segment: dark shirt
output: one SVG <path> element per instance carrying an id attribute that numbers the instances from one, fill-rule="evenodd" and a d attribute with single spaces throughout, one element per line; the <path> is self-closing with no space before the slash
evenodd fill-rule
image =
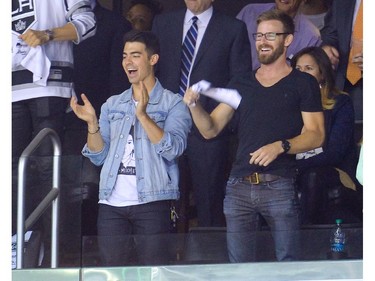
<path id="1" fill-rule="evenodd" d="M 355 125 L 354 120 L 354 110 L 351 98 L 345 94 L 336 95 L 336 103 L 332 110 L 324 110 L 326 139 L 323 148 L 323 152 L 307 159 L 297 160 L 298 168 L 301 172 L 308 168 L 320 166 L 330 166 L 340 168 L 349 174 L 353 179 L 355 178 L 356 152 L 356 148 L 354 138 L 354 129 Z"/>
<path id="2" fill-rule="evenodd" d="M 270 87 L 265 87 L 260 84 L 255 77 L 255 70 L 249 78 L 241 78 L 231 84 L 229 88 L 236 88 L 242 96 L 242 100 L 235 114 L 233 121 L 238 132 L 238 146 L 236 158 L 231 172 L 231 176 L 238 177 L 246 176 L 255 172 L 264 172 L 287 177 L 294 177 L 296 173 L 295 155 L 287 154 L 279 155 L 271 164 L 266 167 L 259 166 L 254 164 L 249 164 L 250 154 L 265 145 L 284 139 L 289 139 L 301 134 L 303 123 L 301 112 L 318 112 L 322 110 L 319 86 L 315 78 L 309 74 L 303 73 L 297 70 L 293 69 L 291 73 Z"/>

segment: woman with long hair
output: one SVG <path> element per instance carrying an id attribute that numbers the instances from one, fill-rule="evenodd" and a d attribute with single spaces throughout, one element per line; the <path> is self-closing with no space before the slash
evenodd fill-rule
<path id="1" fill-rule="evenodd" d="M 315 224 L 334 223 L 334 219 L 339 216 L 347 222 L 357 222 L 362 221 L 362 206 L 358 206 L 359 194 L 355 191 L 361 187 L 355 176 L 358 157 L 358 149 L 355 143 L 354 135 L 355 123 L 353 102 L 347 93 L 338 90 L 335 86 L 335 78 L 331 63 L 325 52 L 320 47 L 308 47 L 303 49 L 294 56 L 291 62 L 292 66 L 301 71 L 306 72 L 314 76 L 320 85 L 322 105 L 324 110 L 326 138 L 324 145 L 320 148 L 296 155 L 299 173 L 297 182 L 301 196 L 301 206 L 302 224 Z M 329 192 L 338 186 L 340 191 L 341 205 L 332 209 L 332 204 L 329 204 Z"/>

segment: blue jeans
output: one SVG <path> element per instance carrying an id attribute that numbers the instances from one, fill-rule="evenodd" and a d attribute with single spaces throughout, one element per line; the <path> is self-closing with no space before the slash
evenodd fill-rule
<path id="1" fill-rule="evenodd" d="M 121 266 L 134 264 L 139 265 L 164 265 L 169 262 L 168 247 L 167 241 L 168 241 L 170 229 L 170 201 L 157 201 L 139 205 L 124 207 L 115 207 L 103 204 L 99 204 L 98 220 L 98 240 L 99 248 L 103 264 L 103 266 Z"/>
<path id="2" fill-rule="evenodd" d="M 300 221 L 299 214 L 299 205 L 295 188 L 294 179 L 290 179 L 284 178 L 271 182 L 255 185 L 238 178 L 230 178 L 227 183 L 226 194 L 224 201 L 224 213 L 226 217 L 227 229 L 227 243 L 229 258 L 231 262 L 251 262 L 256 261 L 256 232 L 258 228 L 258 219 L 260 214 L 264 218 L 271 230 L 274 241 L 276 257 L 278 261 L 289 261 L 298 259 Z M 262 245 L 262 247 L 267 247 L 267 245 Z"/>

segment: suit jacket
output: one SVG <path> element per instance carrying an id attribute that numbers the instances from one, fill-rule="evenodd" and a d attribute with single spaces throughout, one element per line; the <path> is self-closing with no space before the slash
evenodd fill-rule
<path id="1" fill-rule="evenodd" d="M 339 52 L 340 60 L 337 68 L 336 81 L 336 85 L 340 90 L 344 89 L 345 82 L 346 78 L 346 71 L 348 63 L 349 57 L 351 40 L 353 20 L 355 6 L 356 4 L 356 0 L 334 0 L 330 9 L 325 17 L 325 24 L 321 32 L 322 40 L 324 45 L 331 45 L 335 47 Z"/>
<path id="2" fill-rule="evenodd" d="M 190 86 L 203 79 L 211 82 L 214 87 L 225 87 L 233 77 L 241 75 L 250 75 L 252 65 L 250 44 L 247 34 L 246 25 L 242 22 L 232 17 L 223 14 L 214 9 L 213 14 L 208 25 L 199 48 L 192 70 L 190 77 Z M 152 31 L 158 36 L 161 48 L 160 57 L 157 67 L 156 75 L 164 87 L 178 94 L 180 77 L 183 25 L 186 9 L 176 11 L 159 15 L 154 18 Z M 217 104 L 214 100 L 201 96 L 200 100 L 204 108 L 209 112 L 213 110 Z"/>

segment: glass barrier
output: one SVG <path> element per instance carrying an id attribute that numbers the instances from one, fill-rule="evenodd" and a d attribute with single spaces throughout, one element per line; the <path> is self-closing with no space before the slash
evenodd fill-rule
<path id="1" fill-rule="evenodd" d="M 59 249 L 58 268 L 77 267 L 99 267 L 104 266 L 101 260 L 96 232 L 97 200 L 99 170 L 90 164 L 86 158 L 78 155 L 63 155 L 62 162 L 59 229 Z M 164 250 L 163 254 L 168 260 L 162 266 L 175 265 L 185 265 L 224 264 L 229 263 L 227 248 L 226 231 L 225 227 L 212 227 L 208 228 L 190 226 L 186 232 L 169 234 L 162 237 Z M 331 225 L 319 225 L 303 226 L 301 230 L 300 261 L 327 261 L 330 248 L 330 235 L 333 224 Z M 363 260 L 363 230 L 362 223 L 350 224 L 343 223 L 343 227 L 347 234 L 347 260 Z M 45 251 L 43 260 L 41 264 L 39 252 L 41 247 L 40 235 L 37 230 L 26 245 L 25 254 L 25 268 L 50 268 L 48 245 L 44 247 Z M 272 236 L 267 226 L 261 226 L 260 230 L 255 233 L 255 237 L 257 246 L 255 250 L 255 262 L 276 262 Z M 121 266 L 143 266 L 148 264 L 140 264 L 136 258 L 136 250 L 133 246 L 127 249 L 133 258 L 127 263 L 121 264 Z M 129 237 L 135 241 L 140 237 Z M 152 241 L 158 239 L 148 238 Z"/>

